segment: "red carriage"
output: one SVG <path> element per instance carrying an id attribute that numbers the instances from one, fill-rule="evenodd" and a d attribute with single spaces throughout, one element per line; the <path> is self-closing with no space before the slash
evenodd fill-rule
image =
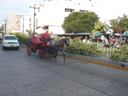
<path id="1" fill-rule="evenodd" d="M 38 54 L 41 59 L 44 55 L 45 54 L 47 53 L 51 56 L 49 57 L 54 57 L 56 58 L 58 54 L 58 51 L 61 51 L 63 55 L 64 59 L 64 63 L 65 61 L 65 56 L 64 52 L 63 48 L 64 50 L 64 45 L 70 46 L 69 45 L 70 41 L 69 43 L 69 38 L 63 38 L 57 41 L 53 40 L 50 38 L 50 34 L 46 32 L 47 33 L 45 33 L 40 36 L 33 36 L 28 40 L 27 47 L 27 51 L 28 55 L 32 55 L 30 54 L 35 53 L 38 51 Z"/>
<path id="2" fill-rule="evenodd" d="M 28 40 L 27 47 L 27 51 L 28 55 L 32 55 L 30 54 L 35 53 L 38 51 L 38 54 L 41 59 L 44 55 L 44 54 L 49 53 L 50 49 L 49 48 L 49 43 L 51 40 L 50 35 L 47 31 L 46 33 L 42 34 L 39 36 L 33 36 Z"/>

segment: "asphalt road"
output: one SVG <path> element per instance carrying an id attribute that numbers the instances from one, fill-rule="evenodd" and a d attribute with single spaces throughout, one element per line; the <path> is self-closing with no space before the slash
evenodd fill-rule
<path id="1" fill-rule="evenodd" d="M 66 63 L 63 62 L 63 58 L 58 56 L 57 60 L 56 58 L 51 58 L 47 55 L 42 59 L 38 58 L 38 54 L 32 54 L 31 56 L 27 56 L 25 48 L 20 48 L 20 50 L 19 51 L 13 50 L 9 50 L 3 51 L 1 47 L 0 48 L 0 96 L 128 96 L 128 71 L 125 71 L 102 66 L 94 64 L 87 63 L 80 61 L 68 59 L 66 59 Z"/>

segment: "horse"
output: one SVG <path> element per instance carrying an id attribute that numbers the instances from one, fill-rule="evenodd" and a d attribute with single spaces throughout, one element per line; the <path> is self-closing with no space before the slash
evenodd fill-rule
<path id="1" fill-rule="evenodd" d="M 57 41 L 54 40 L 54 39 L 49 42 L 49 50 L 50 58 L 52 56 L 56 58 L 57 58 L 58 53 L 59 51 L 63 54 L 64 60 L 65 63 L 65 56 L 64 49 L 64 45 L 69 46 L 70 43 L 69 38 L 66 37 L 61 39 Z"/>

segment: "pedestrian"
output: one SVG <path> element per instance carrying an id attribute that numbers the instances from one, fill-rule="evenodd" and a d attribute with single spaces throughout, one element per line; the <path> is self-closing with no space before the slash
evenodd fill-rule
<path id="1" fill-rule="evenodd" d="M 111 46 L 113 47 L 115 43 L 115 39 L 113 35 L 110 40 Z"/>

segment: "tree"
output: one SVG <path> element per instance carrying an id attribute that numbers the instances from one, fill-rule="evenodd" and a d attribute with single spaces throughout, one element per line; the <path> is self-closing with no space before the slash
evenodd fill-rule
<path id="1" fill-rule="evenodd" d="M 119 22 L 120 20 L 119 25 L 120 27 L 119 32 L 123 32 L 128 30 L 128 16 L 124 14 L 122 17 L 119 17 Z"/>
<path id="2" fill-rule="evenodd" d="M 96 22 L 94 28 L 92 32 L 94 33 L 99 32 L 103 32 L 104 33 L 108 31 L 108 26 L 106 22 L 104 22 L 98 21 L 100 22 Z"/>
<path id="3" fill-rule="evenodd" d="M 88 12 L 84 13 L 86 12 L 74 12 L 70 14 L 68 14 L 70 15 L 66 17 L 63 24 L 62 25 L 62 26 L 66 33 L 85 33 L 92 32 L 92 31 L 94 28 L 95 23 L 99 21 L 99 19 L 98 15 L 93 12 L 86 11 Z"/>
<path id="4" fill-rule="evenodd" d="M 0 27 L 0 31 L 3 32 L 4 28 L 4 26 L 2 24 Z"/>
<path id="5" fill-rule="evenodd" d="M 110 21 L 111 27 L 114 33 L 116 33 L 118 31 L 119 25 L 119 24 L 117 19 L 113 19 L 111 20 Z"/>
<path id="6" fill-rule="evenodd" d="M 124 14 L 122 17 L 117 17 L 119 18 L 110 20 L 110 23 L 112 27 L 114 33 L 118 32 L 123 33 L 123 32 L 128 30 L 128 16 Z"/>
<path id="7" fill-rule="evenodd" d="M 32 36 L 32 30 L 26 30 L 27 33 L 28 31 L 28 35 L 31 36 Z"/>

